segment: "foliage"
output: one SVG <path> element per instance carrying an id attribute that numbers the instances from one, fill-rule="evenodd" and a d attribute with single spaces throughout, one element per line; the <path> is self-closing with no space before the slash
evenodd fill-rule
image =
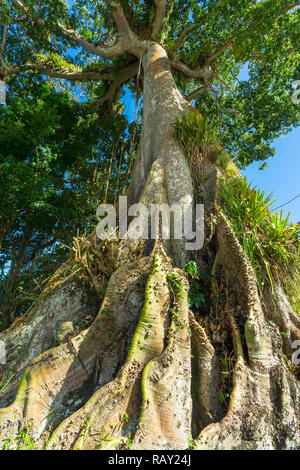
<path id="1" fill-rule="evenodd" d="M 265 160 L 275 154 L 271 141 L 299 125 L 299 107 L 292 102 L 293 82 L 298 79 L 299 45 L 296 31 L 299 27 L 300 9 L 278 16 L 290 2 L 277 0 L 259 2 L 243 1 L 225 1 L 209 2 L 204 6 L 199 6 L 198 18 L 205 18 L 200 23 L 200 27 L 189 35 L 181 48 L 187 56 L 199 63 L 207 51 L 215 52 L 219 49 L 214 44 L 216 36 L 220 47 L 232 37 L 232 46 L 216 59 L 215 66 L 216 79 L 211 90 L 200 94 L 196 99 L 196 107 L 203 114 L 214 120 L 218 129 L 217 140 L 234 159 L 238 167 L 244 167 L 254 161 Z M 201 46 L 201 57 L 197 58 Z M 186 82 L 183 87 L 188 88 Z"/>
<path id="2" fill-rule="evenodd" d="M 233 362 L 232 354 L 228 355 L 226 352 L 225 356 L 220 358 L 220 360 L 222 367 L 221 373 L 225 376 L 230 376 L 228 375 L 233 374 L 234 363 Z"/>
<path id="3" fill-rule="evenodd" d="M 0 107 L 0 181 L 2 193 L 0 204 L 0 307 L 2 324 L 7 326 L 12 316 L 22 315 L 41 292 L 43 282 L 66 258 L 68 251 L 65 245 L 70 244 L 76 230 L 88 233 L 92 231 L 97 223 L 96 208 L 106 198 L 107 202 L 113 202 L 119 192 L 123 191 L 129 181 L 130 165 L 135 152 L 138 129 L 135 123 L 129 126 L 126 119 L 112 116 L 103 122 L 94 114 L 87 114 L 85 105 L 74 101 L 69 94 L 58 92 L 51 83 L 30 78 L 14 85 L 14 93 L 8 100 L 8 107 Z"/>
<path id="4" fill-rule="evenodd" d="M 36 56 L 37 62 L 41 62 L 42 64 L 46 64 L 59 69 L 66 69 L 71 71 L 75 71 L 76 67 L 68 62 L 64 60 L 63 60 L 61 56 L 53 53 L 49 53 L 47 57 L 47 55 L 38 53 Z"/>
<path id="5" fill-rule="evenodd" d="M 27 423 L 19 432 L 15 439 L 11 438 L 10 436 L 6 438 L 1 441 L 1 446 L 0 450 L 31 450 L 35 447 L 35 442 L 31 440 L 31 437 L 29 433 L 31 427 L 30 423 Z"/>
<path id="6" fill-rule="evenodd" d="M 173 124 L 174 136 L 181 146 L 192 168 L 193 173 L 197 171 L 197 162 L 201 164 L 202 158 L 209 158 L 213 161 L 220 167 L 226 169 L 232 161 L 230 156 L 217 142 L 215 138 L 216 130 L 213 121 L 210 122 L 207 117 L 204 117 L 195 110 L 185 114 L 179 118 L 176 118 L 176 122 Z"/>
<path id="7" fill-rule="evenodd" d="M 192 435 L 189 435 L 188 440 L 188 446 L 189 450 L 193 450 L 193 449 L 196 444 L 196 440 L 193 439 Z"/>
<path id="8" fill-rule="evenodd" d="M 132 450 L 133 439 L 133 435 L 132 437 L 131 433 L 129 433 L 126 439 L 125 445 L 126 447 L 126 449 L 131 450 Z"/>
<path id="9" fill-rule="evenodd" d="M 228 406 L 232 391 L 232 390 L 229 386 L 228 391 L 227 391 L 219 395 L 218 399 L 221 404 L 225 404 L 228 409 Z"/>
<path id="10" fill-rule="evenodd" d="M 7 367 L 2 367 L 2 369 L 0 372 L 0 390 L 4 388 L 13 378 L 15 374 L 13 370 L 6 366 Z"/>
<path id="11" fill-rule="evenodd" d="M 229 179 L 221 184 L 221 194 L 224 209 L 235 232 L 241 244 L 249 258 L 257 274 L 260 285 L 262 288 L 267 280 L 273 289 L 273 279 L 285 279 L 295 273 L 299 268 L 299 249 L 300 227 L 289 222 L 289 215 L 284 219 L 281 210 L 279 214 L 270 212 L 270 207 L 272 204 L 271 195 L 266 196 L 265 192 L 251 188 L 243 178 L 236 177 Z"/>
<path id="12" fill-rule="evenodd" d="M 233 161 L 232 160 L 230 156 L 225 152 L 220 152 L 217 156 L 215 163 L 219 166 L 225 169 L 227 169 L 229 164 Z"/>
<path id="13" fill-rule="evenodd" d="M 182 286 L 180 282 L 179 276 L 178 275 L 174 273 L 171 273 L 167 275 L 167 278 L 171 286 L 172 285 L 175 289 L 177 293 L 178 291 L 178 293 L 182 291 Z"/>
<path id="14" fill-rule="evenodd" d="M 218 141 L 242 168 L 253 161 L 265 160 L 273 154 L 272 141 L 299 124 L 299 107 L 292 102 L 293 84 L 299 77 L 299 25 L 300 11 L 294 3 L 287 0 L 218 0 L 206 2 L 175 0 L 169 3 L 158 40 L 167 51 L 171 60 L 178 61 L 194 70 L 204 65 L 211 66 L 214 76 L 206 82 L 176 71 L 175 78 L 180 91 L 187 95 L 196 92 L 193 102 L 200 113 L 212 122 L 218 131 Z M 64 70 L 101 70 L 113 66 L 114 73 L 120 72 L 121 68 L 133 59 L 127 54 L 107 60 L 67 38 L 56 25 L 62 24 L 67 28 L 75 31 L 93 45 L 102 44 L 110 47 L 119 36 L 107 2 L 76 0 L 69 2 L 50 0 L 43 2 L 23 1 L 29 13 L 27 20 L 18 21 L 21 13 L 16 4 L 8 0 L 2 0 L 0 16 L 1 23 L 10 25 L 4 55 L 7 66 L 21 66 L 26 73 L 26 64 L 38 63 L 40 59 L 49 64 L 50 69 Z M 150 39 L 155 16 L 155 5 L 151 1 L 141 2 L 132 0 L 120 3 L 136 35 L 143 39 Z M 83 81 L 80 86 L 87 91 L 87 99 L 95 101 L 105 94 L 109 85 L 109 78 L 100 84 L 91 82 L 86 86 Z M 126 81 L 134 94 L 134 78 Z M 39 24 L 36 19 L 43 19 Z"/>

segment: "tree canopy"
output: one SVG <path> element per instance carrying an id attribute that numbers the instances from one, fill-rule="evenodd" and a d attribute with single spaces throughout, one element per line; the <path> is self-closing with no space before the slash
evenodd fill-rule
<path id="1" fill-rule="evenodd" d="M 66 2 L 62 0 L 40 2 L 12 0 L 2 0 L 1 17 L 2 22 L 1 75 L 10 82 L 10 77 L 41 74 L 72 82 L 80 82 L 87 91 L 92 111 L 107 112 L 111 111 L 125 83 L 134 94 L 140 74 L 140 60 L 151 41 L 157 41 L 166 49 L 179 89 L 190 101 L 194 100 L 198 110 L 213 120 L 220 142 L 242 167 L 256 160 L 264 160 L 275 153 L 270 145 L 274 139 L 299 124 L 299 107 L 292 101 L 293 83 L 299 76 L 299 3 L 285 0 L 265 0 L 261 1 L 243 0 L 174 1 L 161 0 L 137 2 L 112 0 L 87 2 L 83 1 Z M 239 80 L 241 70 L 248 70 L 248 80 Z"/>

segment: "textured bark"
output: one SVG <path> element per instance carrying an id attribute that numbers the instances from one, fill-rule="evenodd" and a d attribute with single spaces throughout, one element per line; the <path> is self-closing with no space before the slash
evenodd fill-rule
<path id="1" fill-rule="evenodd" d="M 274 294 L 259 294 L 256 276 L 225 216 L 217 213 L 217 225 L 207 237 L 204 249 L 195 254 L 185 252 L 184 240 L 157 241 L 153 244 L 136 242 L 120 241 L 117 256 L 118 269 L 111 275 L 99 313 L 95 315 L 97 299 L 89 296 L 83 286 L 70 284 L 59 287 L 34 308 L 28 317 L 15 323 L 0 336 L 8 347 L 8 362 L 17 370 L 17 378 L 25 370 L 15 398 L 18 382 L 1 390 L 0 441 L 10 436 L 16 439 L 24 424 L 31 423 L 30 432 L 37 448 L 58 449 L 185 449 L 192 445 L 194 449 L 296 449 L 299 445 L 299 384 L 291 358 L 291 341 L 299 337 L 299 322 L 280 287 L 276 286 Z M 151 43 L 143 57 L 144 85 L 144 123 L 140 154 L 135 167 L 129 195 L 130 202 L 181 204 L 196 202 L 205 204 L 208 218 L 218 198 L 219 171 L 211 161 L 202 160 L 200 173 L 190 170 L 189 164 L 172 134 L 172 124 L 176 118 L 193 108 L 180 94 L 175 85 L 166 53 L 159 44 Z M 204 317 L 189 311 L 187 297 L 189 286 L 182 267 L 193 254 L 203 275 L 215 272 L 215 282 L 211 286 L 209 311 Z M 92 324 L 78 334 L 50 350 L 52 333 L 64 321 L 78 322 L 87 312 L 95 317 Z M 219 399 L 225 385 L 220 356 L 232 352 L 233 365 L 233 389 L 228 408 Z M 226 300 L 217 304 L 213 300 L 217 289 L 226 291 Z M 11 353 L 15 343 L 20 349 Z"/>

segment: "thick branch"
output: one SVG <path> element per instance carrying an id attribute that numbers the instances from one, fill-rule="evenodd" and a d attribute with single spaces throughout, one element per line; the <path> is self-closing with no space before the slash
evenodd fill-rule
<path id="1" fill-rule="evenodd" d="M 78 32 L 68 29 L 64 26 L 62 24 L 58 23 L 57 27 L 63 36 L 92 53 L 108 59 L 114 58 L 127 52 L 129 47 L 128 39 L 127 41 L 123 37 L 121 42 L 119 39 L 114 45 L 106 47 L 105 46 L 95 45 L 87 39 L 79 34 Z"/>
<path id="2" fill-rule="evenodd" d="M 156 11 L 151 38 L 154 40 L 156 40 L 158 36 L 162 29 L 164 17 L 165 17 L 167 8 L 167 0 L 154 0 L 156 7 Z"/>
<path id="3" fill-rule="evenodd" d="M 50 77 L 60 78 L 72 81 L 74 80 L 79 81 L 89 81 L 112 80 L 112 73 L 106 72 L 99 72 L 69 71 L 51 68 L 49 65 L 36 63 L 26 63 L 28 64 L 21 65 L 17 67 L 7 68 L 6 71 L 7 75 L 11 75 L 26 72 L 32 73 L 37 72 L 43 73 Z"/>
<path id="4" fill-rule="evenodd" d="M 118 32 L 122 35 L 126 35 L 130 36 L 132 33 L 132 31 L 130 27 L 123 9 L 119 1 L 115 0 L 106 0 L 106 1 L 110 8 L 112 16 L 117 28 Z"/>
<path id="5" fill-rule="evenodd" d="M 123 84 L 131 78 L 135 76 L 138 72 L 139 65 L 137 61 L 136 63 L 131 64 L 120 71 L 120 79 L 111 83 L 107 91 L 90 107 L 89 112 L 91 113 L 97 110 L 99 107 L 108 102 L 111 106 L 113 102 L 117 92 L 121 85 Z"/>
<path id="6" fill-rule="evenodd" d="M 177 41 L 175 47 L 175 49 L 177 52 L 182 45 L 186 37 L 192 32 L 199 26 L 200 26 L 200 23 L 196 23 L 184 29 L 180 35 Z"/>
<path id="7" fill-rule="evenodd" d="M 176 61 L 174 60 L 169 62 L 172 69 L 180 72 L 185 75 L 185 76 L 190 78 L 201 79 L 206 83 L 211 76 L 212 76 L 212 71 L 211 67 L 206 65 L 196 69 L 192 69 L 187 65 L 182 62 Z"/>
<path id="8" fill-rule="evenodd" d="M 82 36 L 77 32 L 69 29 L 65 27 L 65 26 L 58 22 L 56 26 L 59 32 L 66 38 L 74 42 L 88 51 L 94 54 L 108 59 L 116 57 L 123 54 L 127 51 L 129 46 L 128 42 L 123 37 L 121 42 L 119 39 L 113 46 L 107 46 L 95 45 L 83 36 Z M 31 17 L 26 7 L 18 0 L 12 0 L 13 4 L 29 17 Z M 44 26 L 44 20 L 40 18 L 35 21 L 40 26 Z M 114 5 L 117 4 L 115 1 L 109 2 Z M 119 19 L 119 9 L 117 15 Z M 124 23 L 123 25 L 122 28 L 124 27 Z M 127 21 L 125 17 L 126 23 Z"/>

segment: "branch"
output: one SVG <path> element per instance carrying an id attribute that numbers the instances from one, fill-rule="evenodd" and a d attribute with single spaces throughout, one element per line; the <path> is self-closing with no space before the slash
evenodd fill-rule
<path id="1" fill-rule="evenodd" d="M 260 56 L 253 54 L 252 53 L 249 57 L 249 60 L 257 61 L 262 62 L 268 59 L 264 56 Z M 281 56 L 285 56 L 295 54 L 297 53 L 294 47 L 290 47 L 290 48 L 282 52 L 281 51 Z"/>
<path id="2" fill-rule="evenodd" d="M 131 64 L 120 71 L 120 79 L 116 81 L 111 83 L 107 91 L 90 107 L 88 112 L 91 113 L 95 112 L 98 108 L 107 102 L 111 106 L 118 90 L 120 86 L 136 75 L 138 72 L 139 64 L 140 63 L 136 62 Z"/>
<path id="3" fill-rule="evenodd" d="M 65 26 L 58 22 L 56 26 L 59 32 L 66 38 L 74 42 L 88 51 L 96 55 L 99 55 L 104 58 L 110 59 L 116 57 L 125 53 L 128 49 L 129 45 L 127 41 L 122 38 L 122 43 L 119 39 L 113 46 L 105 46 L 95 45 L 83 36 L 82 36 L 77 32 L 69 29 L 65 27 Z M 12 0 L 12 3 L 18 8 L 29 18 L 30 18 L 29 12 L 25 6 L 18 0 Z M 43 19 L 39 18 L 35 21 L 39 26 L 43 26 L 45 23 Z M 119 4 L 113 0 L 108 0 L 110 4 L 114 6 Z M 116 18 L 119 18 L 119 6 L 117 10 Z M 127 21 L 125 17 L 126 23 Z"/>
<path id="4" fill-rule="evenodd" d="M 298 6 L 300 6 L 300 2 L 297 2 L 293 4 L 287 6 L 276 15 L 273 19 L 273 21 L 277 21 L 275 20 L 277 19 L 285 13 L 286 13 L 295 8 Z"/>
<path id="5" fill-rule="evenodd" d="M 18 8 L 27 16 L 28 16 L 28 11 L 26 7 L 18 0 L 12 0 L 12 3 Z"/>
<path id="6" fill-rule="evenodd" d="M 113 19 L 117 27 L 118 32 L 124 35 L 126 35 L 130 36 L 132 33 L 132 31 L 130 27 L 127 19 L 123 9 L 121 5 L 118 0 L 106 0 L 106 3 L 109 5 Z"/>
<path id="7" fill-rule="evenodd" d="M 6 40 L 7 39 L 8 25 L 6 24 L 4 24 L 4 27 L 2 40 L 0 50 L 1 55 L 4 52 Z"/>
<path id="8" fill-rule="evenodd" d="M 151 37 L 154 40 L 156 40 L 158 36 L 162 29 L 163 23 L 164 18 L 166 14 L 168 0 L 154 0 L 156 7 L 155 19 L 154 22 Z"/>
<path id="9" fill-rule="evenodd" d="M 220 76 L 221 75 L 218 75 L 216 76 L 219 81 L 226 87 L 229 92 L 233 94 L 236 99 L 243 104 L 245 103 L 242 100 L 235 92 Z"/>
<path id="10" fill-rule="evenodd" d="M 232 36 L 227 39 L 227 41 L 213 54 L 207 57 L 207 63 L 211 63 L 212 62 L 223 53 L 226 49 L 232 45 L 237 36 Z M 273 22 L 275 22 L 279 17 L 300 5 L 300 1 L 287 6 L 283 9 L 276 15 L 272 18 Z M 245 33 L 249 32 L 254 23 L 250 23 L 247 28 L 246 27 Z"/>
<path id="11" fill-rule="evenodd" d="M 183 30 L 178 39 L 175 45 L 175 51 L 178 51 L 184 42 L 187 36 L 192 32 L 199 27 L 201 27 L 206 20 L 207 17 L 205 17 L 203 22 L 199 23 L 195 23 L 189 26 Z"/>
<path id="12" fill-rule="evenodd" d="M 190 102 L 191 101 L 195 99 L 195 98 L 201 94 L 205 93 L 206 91 L 208 94 L 212 87 L 212 85 L 208 86 L 204 85 L 195 90 L 191 93 L 189 95 L 185 96 L 186 100 Z"/>
<path id="13" fill-rule="evenodd" d="M 185 75 L 185 76 L 190 78 L 201 79 L 206 83 L 212 75 L 212 70 L 210 66 L 206 65 L 194 70 L 182 62 L 174 61 L 176 60 L 170 60 L 170 65 L 172 69 L 180 72 Z"/>
<path id="14" fill-rule="evenodd" d="M 3 53 L 5 49 L 6 39 L 7 39 L 8 25 L 6 24 L 4 24 L 3 36 L 2 38 L 0 50 L 0 62 L 4 71 L 4 76 L 7 76 L 7 67 L 6 67 L 3 55 Z"/>
<path id="15" fill-rule="evenodd" d="M 232 37 L 228 38 L 224 45 L 219 48 L 215 53 L 211 55 L 207 58 L 207 62 L 210 63 L 212 62 L 223 53 L 226 49 L 232 45 L 235 38 L 233 35 Z"/>
<path id="16" fill-rule="evenodd" d="M 21 65 L 17 67 L 6 68 L 6 74 L 11 75 L 26 72 L 32 73 L 37 72 L 43 73 L 50 77 L 60 78 L 72 81 L 90 81 L 111 80 L 113 77 L 112 73 L 106 72 L 99 72 L 69 71 L 58 69 L 51 68 L 48 64 L 36 63 L 26 63 L 28 64 Z"/>
<path id="17" fill-rule="evenodd" d="M 82 36 L 77 32 L 72 30 L 67 29 L 66 27 L 59 23 L 58 22 L 57 26 L 62 35 L 68 39 L 75 42 L 78 45 L 82 47 L 93 54 L 98 55 L 104 58 L 111 59 L 123 54 L 128 51 L 129 45 L 128 40 L 127 42 L 124 37 L 121 42 L 119 39 L 114 45 L 110 46 L 96 46 L 86 38 Z"/>
<path id="18" fill-rule="evenodd" d="M 185 40 L 186 37 L 198 27 L 202 24 L 198 23 L 193 23 L 195 24 L 191 25 L 183 30 L 178 39 L 175 45 L 175 50 L 178 51 L 182 45 Z"/>
<path id="19" fill-rule="evenodd" d="M 223 122 L 222 115 L 221 111 L 222 107 L 220 104 L 220 103 L 217 91 L 212 87 L 212 90 L 215 94 L 215 98 L 212 93 L 212 95 L 211 95 L 216 104 L 217 108 L 217 110 L 219 118 L 220 125 L 220 129 L 219 129 L 222 135 Z"/>

